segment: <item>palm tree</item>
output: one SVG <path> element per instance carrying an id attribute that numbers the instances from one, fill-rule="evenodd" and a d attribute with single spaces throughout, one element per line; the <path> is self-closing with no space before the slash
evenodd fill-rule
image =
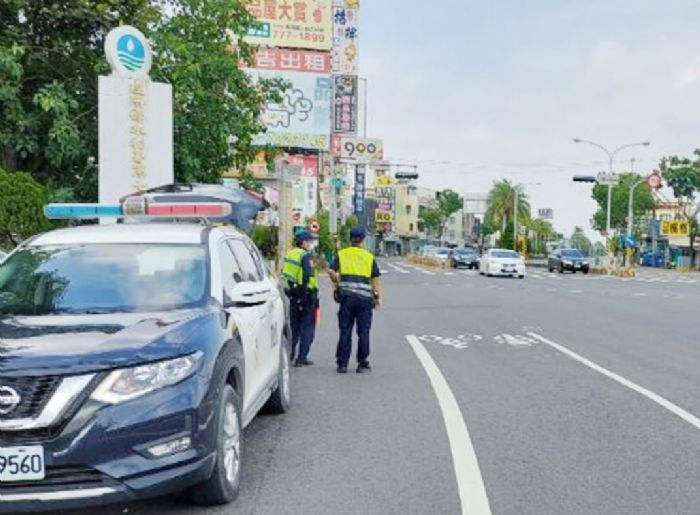
<path id="1" fill-rule="evenodd" d="M 501 232 L 505 230 L 507 224 L 512 221 L 515 201 L 515 193 L 517 188 L 518 194 L 518 218 L 524 222 L 530 221 L 530 206 L 527 195 L 521 185 L 513 185 L 508 179 L 504 179 L 498 182 L 495 182 L 487 197 L 487 205 L 486 218 L 490 221 L 493 226 L 501 226 Z"/>
<path id="2" fill-rule="evenodd" d="M 531 221 L 528 225 L 529 229 L 534 233 L 536 243 L 534 247 L 537 253 L 542 254 L 546 254 L 546 244 L 555 238 L 556 234 L 554 228 L 550 222 L 540 218 L 531 220 Z"/>

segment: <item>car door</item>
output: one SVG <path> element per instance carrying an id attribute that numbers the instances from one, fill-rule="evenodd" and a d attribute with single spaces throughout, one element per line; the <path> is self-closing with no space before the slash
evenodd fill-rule
<path id="1" fill-rule="evenodd" d="M 265 306 L 268 318 L 268 338 L 266 348 L 265 369 L 271 378 L 276 378 L 279 366 L 279 360 L 280 356 L 279 347 L 281 343 L 286 321 L 286 312 L 281 290 L 277 278 L 269 272 L 259 251 L 250 240 L 243 240 L 249 251 L 252 258 L 264 283 L 270 288 L 271 293 L 268 301 Z"/>
<path id="2" fill-rule="evenodd" d="M 265 309 L 260 305 L 251 305 L 249 306 L 235 306 L 227 307 L 226 311 L 232 319 L 241 337 L 245 362 L 245 392 L 243 402 L 243 413 L 247 413 L 256 403 L 262 394 L 264 385 L 259 372 L 261 320 Z M 224 305 L 231 301 L 229 294 L 237 283 L 251 280 L 249 273 L 241 266 L 230 245 L 230 240 L 223 240 L 220 245 L 220 258 L 222 274 L 223 294 Z"/>
<path id="3" fill-rule="evenodd" d="M 245 367 L 253 372 L 246 375 L 246 383 L 255 393 L 255 402 L 264 392 L 270 381 L 271 376 L 270 369 L 271 354 L 273 345 L 271 341 L 271 327 L 273 323 L 270 314 L 270 304 L 274 295 L 273 289 L 259 269 L 248 245 L 242 238 L 234 238 L 226 241 L 233 254 L 240 268 L 243 281 L 258 283 L 261 291 L 268 292 L 266 302 L 247 308 L 250 315 L 251 330 L 254 335 L 254 345 L 251 349 L 250 360 L 246 354 L 246 360 L 250 367 Z"/>

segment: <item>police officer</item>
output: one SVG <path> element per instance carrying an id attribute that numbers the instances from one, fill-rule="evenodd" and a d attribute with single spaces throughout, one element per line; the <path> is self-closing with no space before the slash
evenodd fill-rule
<path id="1" fill-rule="evenodd" d="M 288 252 L 285 258 L 282 273 L 287 283 L 286 292 L 289 298 L 290 322 L 292 333 L 292 340 L 291 359 L 294 360 L 298 344 L 299 348 L 294 365 L 298 367 L 313 365 L 308 356 L 315 334 L 315 313 L 318 306 L 318 277 L 314 269 L 312 255 L 310 251 L 315 238 L 306 231 L 300 231 L 295 237 L 296 247 Z"/>
<path id="2" fill-rule="evenodd" d="M 381 305 L 381 295 L 380 272 L 373 254 L 362 248 L 366 235 L 363 228 L 358 226 L 351 230 L 350 235 L 352 246 L 341 250 L 331 266 L 330 275 L 335 288 L 334 295 L 340 304 L 338 316 L 339 324 L 339 340 L 336 355 L 337 373 L 346 373 L 352 349 L 352 327 L 356 324 L 358 337 L 357 359 L 358 365 L 356 372 L 363 373 L 372 371 L 369 360 L 370 348 L 370 332 L 372 321 L 373 310 Z"/>

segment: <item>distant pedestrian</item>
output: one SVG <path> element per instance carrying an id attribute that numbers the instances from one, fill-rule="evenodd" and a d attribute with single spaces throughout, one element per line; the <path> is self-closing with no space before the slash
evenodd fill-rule
<path id="1" fill-rule="evenodd" d="M 287 284 L 286 292 L 289 299 L 289 305 L 290 323 L 292 332 L 291 353 L 291 361 L 296 359 L 294 366 L 299 367 L 313 365 L 313 362 L 307 358 L 314 339 L 316 323 L 315 314 L 319 305 L 318 290 L 318 276 L 314 268 L 312 255 L 310 251 L 315 238 L 306 231 L 300 231 L 295 237 L 296 247 L 288 252 L 285 258 L 282 274 Z"/>
<path id="2" fill-rule="evenodd" d="M 350 233 L 352 246 L 341 250 L 331 265 L 329 273 L 334 286 L 334 295 L 340 304 L 338 315 L 339 331 L 339 340 L 336 353 L 337 373 L 346 373 L 352 349 L 352 327 L 356 325 L 358 337 L 357 358 L 357 374 L 372 371 L 369 360 L 370 348 L 370 332 L 372 323 L 373 309 L 377 309 L 381 304 L 381 292 L 380 271 L 373 254 L 362 248 L 366 235 L 363 227 L 354 227 Z"/>

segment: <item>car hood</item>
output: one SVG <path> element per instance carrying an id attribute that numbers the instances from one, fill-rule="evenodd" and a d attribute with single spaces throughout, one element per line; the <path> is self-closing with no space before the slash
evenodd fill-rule
<path id="1" fill-rule="evenodd" d="M 0 316 L 0 375 L 15 375 L 19 374 L 42 375 L 78 374 L 131 366 L 143 363 L 176 357 L 183 354 L 193 332 L 201 328 L 207 317 L 213 313 L 208 307 L 194 310 L 183 310 L 164 313 L 129 313 L 86 315 Z"/>

